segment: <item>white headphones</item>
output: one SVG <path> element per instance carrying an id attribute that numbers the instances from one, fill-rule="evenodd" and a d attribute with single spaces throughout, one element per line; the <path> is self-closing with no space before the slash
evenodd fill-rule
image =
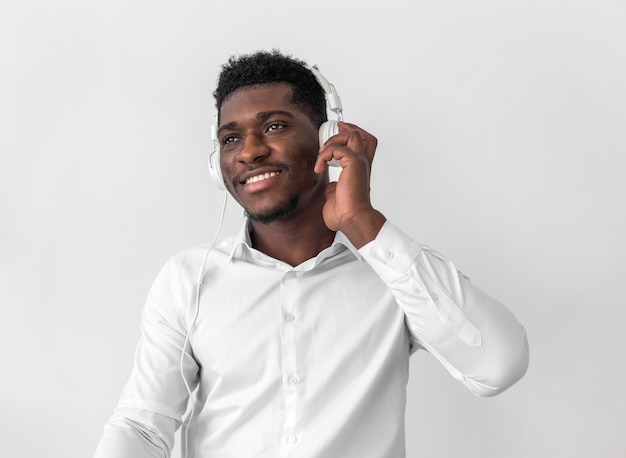
<path id="1" fill-rule="evenodd" d="M 329 120 L 323 123 L 319 129 L 319 139 L 320 145 L 324 144 L 329 138 L 338 133 L 338 127 L 337 123 L 343 119 L 341 100 L 335 88 L 320 72 L 316 66 L 307 66 L 307 67 L 314 75 L 321 86 L 324 90 L 328 109 L 337 116 L 337 120 Z M 213 152 L 209 155 L 208 166 L 211 177 L 216 186 L 221 190 L 225 190 L 220 163 L 220 152 L 219 141 L 217 135 L 217 115 L 215 115 L 213 123 L 211 127 L 211 137 L 213 144 Z M 339 164 L 337 160 L 328 161 L 328 165 L 339 167 Z"/>

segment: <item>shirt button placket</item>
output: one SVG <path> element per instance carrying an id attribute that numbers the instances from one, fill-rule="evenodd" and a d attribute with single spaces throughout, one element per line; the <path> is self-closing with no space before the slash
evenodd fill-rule
<path id="1" fill-rule="evenodd" d="M 281 285 L 281 311 L 282 321 L 281 325 L 282 341 L 282 379 L 284 384 L 285 408 L 285 422 L 283 426 L 283 431 L 284 445 L 289 448 L 297 443 L 298 437 L 295 431 L 296 425 L 298 405 L 297 392 L 297 386 L 299 382 L 297 375 L 297 339 L 295 322 L 296 320 L 295 308 L 298 295 L 297 292 L 299 280 L 294 272 L 286 272 Z"/>

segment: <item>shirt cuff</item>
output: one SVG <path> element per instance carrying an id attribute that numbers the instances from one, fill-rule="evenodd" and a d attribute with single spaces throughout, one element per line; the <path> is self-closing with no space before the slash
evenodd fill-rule
<path id="1" fill-rule="evenodd" d="M 387 220 L 382 227 L 376 238 L 362 247 L 358 251 L 363 257 L 374 269 L 386 284 L 391 284 L 403 277 L 411 268 L 419 254 L 423 250 L 424 246 L 416 242 L 411 238 Z"/>

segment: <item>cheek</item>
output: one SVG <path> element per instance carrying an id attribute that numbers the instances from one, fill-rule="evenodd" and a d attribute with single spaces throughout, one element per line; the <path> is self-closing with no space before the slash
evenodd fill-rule
<path id="1" fill-rule="evenodd" d="M 233 169 L 234 171 L 232 162 L 228 156 L 220 156 L 219 166 L 220 166 L 222 177 L 227 191 L 232 195 L 233 195 L 234 188 L 232 183 L 234 174 Z"/>
<path id="2" fill-rule="evenodd" d="M 220 154 L 220 160 L 219 162 L 222 174 L 222 175 L 226 180 L 228 182 L 232 181 L 230 179 L 232 176 L 232 162 L 230 158 L 231 155 L 225 154 Z"/>
<path id="3" fill-rule="evenodd" d="M 316 146 L 312 146 L 311 143 L 305 144 L 307 145 L 302 145 L 300 151 L 304 151 L 300 158 L 300 162 L 303 169 L 314 171 L 313 170 L 318 156 L 319 150 Z"/>

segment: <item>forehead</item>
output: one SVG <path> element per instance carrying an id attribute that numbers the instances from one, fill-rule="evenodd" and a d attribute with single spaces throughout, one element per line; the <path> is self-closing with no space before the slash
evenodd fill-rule
<path id="1" fill-rule="evenodd" d="M 289 109 L 289 111 L 301 111 L 292 101 L 292 87 L 287 83 L 272 83 L 241 87 L 231 94 L 228 98 L 223 101 L 219 113 L 220 123 L 227 123 L 232 121 L 243 115 L 282 109 L 282 110 Z"/>

